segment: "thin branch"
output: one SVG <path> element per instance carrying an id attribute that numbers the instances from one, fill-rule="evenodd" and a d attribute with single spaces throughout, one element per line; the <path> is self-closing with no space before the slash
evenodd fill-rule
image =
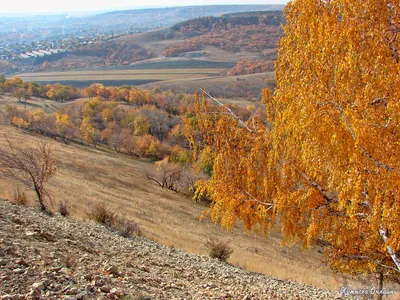
<path id="1" fill-rule="evenodd" d="M 364 259 L 373 262 L 378 265 L 385 268 L 395 271 L 399 273 L 400 273 L 400 270 L 391 266 L 390 266 L 383 264 L 382 263 L 367 256 L 359 255 L 361 256 L 354 255 L 350 255 L 352 256 L 344 256 L 345 258 L 355 260 L 362 260 Z"/>
<path id="2" fill-rule="evenodd" d="M 370 103 L 372 105 L 374 105 L 382 103 L 386 106 L 388 103 L 388 98 L 377 98 L 373 99 Z"/>
<path id="3" fill-rule="evenodd" d="M 360 145 L 359 147 L 365 156 L 369 158 L 378 168 L 383 168 L 389 171 L 393 171 L 399 173 L 400 173 L 400 170 L 396 168 L 390 166 L 375 159 L 364 147 Z M 334 102 L 329 102 L 331 103 L 338 109 L 342 116 L 345 121 L 348 128 L 354 141 L 357 141 L 357 137 L 355 132 L 351 125 L 349 120 L 343 110 L 342 107 Z"/>
<path id="4" fill-rule="evenodd" d="M 301 169 L 296 166 L 294 166 L 294 167 L 298 173 L 299 174 L 307 181 L 309 185 L 317 189 L 324 197 L 329 203 L 336 203 L 338 202 L 338 198 L 335 196 L 330 195 L 329 192 L 320 185 L 314 180 L 305 174 Z"/>
<path id="5" fill-rule="evenodd" d="M 264 205 L 272 207 L 275 205 L 273 203 L 269 203 L 263 202 L 257 199 L 248 192 L 246 191 L 243 192 L 248 195 L 251 199 L 251 201 L 258 203 L 262 205 Z"/>
<path id="6" fill-rule="evenodd" d="M 241 125 L 249 131 L 249 132 L 254 133 L 253 130 L 252 130 L 246 125 L 244 121 L 239 118 L 232 110 L 220 101 L 212 96 L 206 91 L 202 88 L 201 87 L 201 91 L 207 96 L 214 101 L 219 105 L 226 109 L 240 124 Z"/>

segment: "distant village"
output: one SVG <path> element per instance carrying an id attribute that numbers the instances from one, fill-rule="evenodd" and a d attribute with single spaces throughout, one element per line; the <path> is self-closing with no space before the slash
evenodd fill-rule
<path id="1" fill-rule="evenodd" d="M 98 41 L 105 41 L 120 37 L 129 34 L 143 32 L 143 30 L 131 30 L 128 32 L 116 34 L 112 32 L 108 34 L 102 34 L 84 37 L 84 36 L 60 38 L 56 36 L 54 40 L 43 40 L 35 42 L 31 42 L 8 44 L 0 42 L 0 59 L 5 61 L 10 60 L 22 60 L 50 56 L 71 51 L 85 45 L 92 44 Z"/>

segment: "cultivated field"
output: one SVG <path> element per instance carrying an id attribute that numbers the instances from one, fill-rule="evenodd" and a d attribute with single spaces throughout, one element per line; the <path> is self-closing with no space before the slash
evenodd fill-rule
<path id="1" fill-rule="evenodd" d="M 36 82 L 41 84 L 54 83 L 58 82 L 79 87 L 84 87 L 89 85 L 94 82 L 102 83 L 109 86 L 118 86 L 126 84 L 131 85 L 140 85 L 153 82 L 170 81 L 176 81 L 192 79 L 217 77 L 226 72 L 227 68 L 212 68 L 208 65 L 194 64 L 195 68 L 186 68 L 185 62 L 179 63 L 179 61 L 173 64 L 159 63 L 149 63 L 143 66 L 138 66 L 146 69 L 134 69 L 133 66 L 131 68 L 115 67 L 109 69 L 89 70 L 78 70 L 62 72 L 23 73 L 17 76 L 24 80 Z M 182 68 L 173 68 L 174 65 Z M 156 69 L 159 65 L 160 69 Z"/>
<path id="2" fill-rule="evenodd" d="M 200 222 L 198 217 L 207 207 L 203 204 L 199 204 L 184 196 L 162 189 L 145 179 L 143 175 L 144 171 L 154 172 L 154 165 L 148 161 L 135 159 L 129 156 L 116 153 L 107 149 L 97 149 L 75 144 L 66 145 L 43 137 L 23 132 L 2 122 L 0 126 L 0 152 L 7 147 L 6 137 L 15 144 L 32 146 L 43 140 L 51 144 L 57 158 L 58 170 L 57 175 L 48 185 L 56 209 L 58 201 L 70 201 L 74 218 L 86 219 L 89 208 L 99 202 L 104 202 L 112 209 L 139 222 L 146 236 L 168 246 L 184 249 L 199 254 L 207 254 L 204 244 L 208 236 L 231 241 L 234 252 L 229 262 L 253 271 L 265 273 L 279 278 L 308 283 L 321 287 L 336 290 L 345 283 L 352 283 L 338 277 L 338 282 L 322 261 L 322 249 L 316 248 L 303 252 L 298 247 L 284 248 L 280 247 L 280 234 L 274 231 L 267 239 L 243 232 L 239 225 L 231 232 L 226 232 L 207 220 Z M 12 197 L 17 184 L 0 179 L 0 198 Z M 29 200 L 34 203 L 34 193 L 28 192 Z"/>
<path id="3" fill-rule="evenodd" d="M 219 98 L 229 98 L 226 103 L 233 103 L 239 98 L 241 102 L 248 104 L 249 100 L 254 101 L 259 101 L 260 99 L 256 100 L 261 93 L 262 89 L 266 87 L 270 88 L 275 85 L 274 75 L 272 71 L 271 73 L 263 73 L 247 75 L 233 76 L 225 76 L 182 79 L 184 80 L 170 80 L 159 82 L 148 83 L 141 86 L 142 88 L 151 89 L 157 86 L 164 90 L 169 90 L 191 94 L 195 91 L 199 91 L 203 89 L 211 93 L 210 94 Z M 240 93 L 246 94 L 241 97 L 239 97 Z"/>

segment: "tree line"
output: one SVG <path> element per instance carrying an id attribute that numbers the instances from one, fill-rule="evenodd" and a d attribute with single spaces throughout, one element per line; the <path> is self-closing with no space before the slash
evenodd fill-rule
<path id="1" fill-rule="evenodd" d="M 11 79 L 7 79 L 3 76 L 0 76 L 0 94 L 5 94 L 7 93 L 13 95 L 19 102 L 22 100 L 26 101 L 32 97 L 37 97 L 41 98 L 54 100 L 60 102 L 62 102 L 78 98 L 82 96 L 80 89 L 70 86 L 63 85 L 59 83 L 53 84 L 48 84 L 44 86 L 34 82 L 30 82 L 24 81 L 20 78 L 16 76 Z"/>

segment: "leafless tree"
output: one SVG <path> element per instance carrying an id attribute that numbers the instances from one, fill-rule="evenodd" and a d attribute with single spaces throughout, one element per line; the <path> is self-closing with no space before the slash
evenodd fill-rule
<path id="1" fill-rule="evenodd" d="M 144 176 L 148 179 L 156 183 L 162 188 L 166 188 L 175 192 L 179 193 L 181 189 L 183 184 L 182 179 L 183 181 L 183 168 L 176 164 L 172 164 L 170 163 L 165 159 L 156 163 L 156 167 L 157 171 L 155 175 L 151 174 L 147 171 L 144 171 Z"/>
<path id="2" fill-rule="evenodd" d="M 45 187 L 45 183 L 56 174 L 56 166 L 52 148 L 46 143 L 40 142 L 36 148 L 18 146 L 12 143 L 7 138 L 8 146 L 9 146 L 7 150 L 1 150 L 0 155 L 0 176 L 1 176 L 13 179 L 23 184 L 29 188 L 35 191 L 40 207 L 43 211 L 48 211 L 47 205 L 45 202 L 46 195 L 51 204 L 51 199 Z"/>

